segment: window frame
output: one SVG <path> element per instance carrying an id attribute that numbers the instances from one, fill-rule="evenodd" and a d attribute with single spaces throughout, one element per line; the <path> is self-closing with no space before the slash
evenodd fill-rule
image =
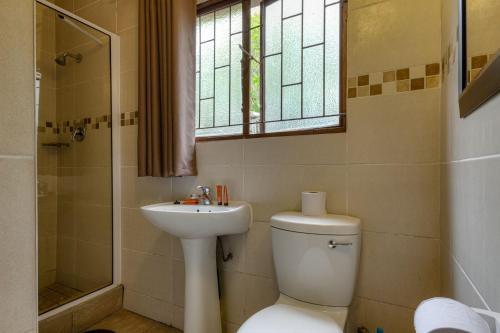
<path id="1" fill-rule="evenodd" d="M 242 68 L 242 81 L 243 89 L 242 93 L 243 129 L 243 134 L 208 136 L 196 137 L 196 142 L 257 138 L 305 135 L 335 133 L 344 133 L 347 129 L 347 110 L 346 106 L 347 82 L 347 30 L 348 0 L 338 0 L 341 7 L 340 36 L 340 71 L 339 94 L 340 98 L 339 117 L 339 125 L 335 126 L 305 129 L 303 130 L 294 130 L 266 133 L 250 134 L 250 61 L 249 57 L 243 57 Z M 245 50 L 250 50 L 250 20 L 251 0 L 209 0 L 197 5 L 197 17 L 240 3 L 242 4 L 242 43 Z M 261 9 L 260 40 L 260 49 L 263 50 L 263 46 L 265 39 L 264 18 L 265 12 L 264 6 L 277 0 L 260 0 Z M 264 95 L 265 91 L 264 74 L 264 58 L 261 51 L 260 58 L 260 70 L 261 74 L 260 93 L 261 108 L 264 106 Z M 265 122 L 265 109 L 260 119 Z M 264 127 L 265 123 L 263 121 L 259 126 Z"/>

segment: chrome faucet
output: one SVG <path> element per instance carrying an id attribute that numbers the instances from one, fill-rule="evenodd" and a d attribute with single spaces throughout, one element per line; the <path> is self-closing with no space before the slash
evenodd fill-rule
<path id="1" fill-rule="evenodd" d="M 211 190 L 210 187 L 202 185 L 198 186 L 197 185 L 197 189 L 201 190 L 202 194 L 200 200 L 200 204 L 203 205 L 211 205 L 212 201 L 210 194 Z"/>

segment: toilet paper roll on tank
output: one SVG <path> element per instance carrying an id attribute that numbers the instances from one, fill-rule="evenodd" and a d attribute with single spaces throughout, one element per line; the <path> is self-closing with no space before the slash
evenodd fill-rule
<path id="1" fill-rule="evenodd" d="M 326 193 L 321 191 L 304 191 L 301 193 L 302 207 L 302 214 L 306 216 L 321 216 L 327 214 L 326 207 Z"/>

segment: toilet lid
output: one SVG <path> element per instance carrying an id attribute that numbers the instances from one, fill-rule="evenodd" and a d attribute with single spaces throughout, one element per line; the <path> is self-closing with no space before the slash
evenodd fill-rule
<path id="1" fill-rule="evenodd" d="M 238 333 L 302 333 L 306 332 L 323 333 L 343 333 L 342 329 L 332 317 L 320 312 L 283 304 L 277 304 L 262 310 L 255 314 L 244 323 L 238 331 Z"/>

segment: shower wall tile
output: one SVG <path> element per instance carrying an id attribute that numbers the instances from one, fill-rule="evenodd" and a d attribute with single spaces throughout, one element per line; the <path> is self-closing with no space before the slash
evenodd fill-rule
<path id="1" fill-rule="evenodd" d="M 125 72 L 133 70 L 138 70 L 138 28 L 139 27 L 135 26 L 119 32 L 121 45 L 121 54 L 120 61 L 121 71 Z"/>
<path id="2" fill-rule="evenodd" d="M 139 0 L 117 0 L 117 16 L 118 21 L 117 26 L 117 31 L 119 32 L 129 27 L 138 26 L 139 22 L 138 23 Z"/>
<path id="3" fill-rule="evenodd" d="M 93 1 L 89 4 L 90 0 L 75 0 L 75 14 L 83 18 L 88 20 L 97 25 L 111 32 L 116 32 L 117 20 L 117 12 L 116 14 L 117 7 L 116 0 L 103 0 Z"/>

